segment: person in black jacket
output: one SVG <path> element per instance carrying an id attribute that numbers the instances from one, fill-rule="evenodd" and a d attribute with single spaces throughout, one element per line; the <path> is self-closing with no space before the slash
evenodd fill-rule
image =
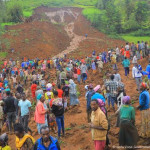
<path id="1" fill-rule="evenodd" d="M 4 101 L 4 112 L 7 116 L 8 124 L 9 131 L 11 134 L 12 128 L 12 123 L 14 127 L 14 125 L 16 120 L 16 112 L 15 99 L 16 98 L 12 97 L 10 91 L 7 91 L 6 94 L 7 97 L 6 98 Z"/>
<path id="2" fill-rule="evenodd" d="M 63 98 L 58 98 L 58 93 L 59 92 L 55 91 L 54 92 L 55 99 L 53 100 L 52 107 L 52 112 L 55 116 L 56 117 L 56 121 L 58 128 L 58 138 L 60 138 L 61 130 L 62 128 L 63 137 L 64 135 L 64 103 L 62 99 Z"/>

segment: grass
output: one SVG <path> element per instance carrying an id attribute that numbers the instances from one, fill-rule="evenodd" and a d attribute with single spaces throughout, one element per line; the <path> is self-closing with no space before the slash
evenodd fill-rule
<path id="1" fill-rule="evenodd" d="M 30 40 L 29 39 L 25 39 L 25 43 L 29 43 Z"/>
<path id="2" fill-rule="evenodd" d="M 74 3 L 82 6 L 95 6 L 97 2 L 97 0 L 74 0 Z"/>
<path id="3" fill-rule="evenodd" d="M 16 24 L 12 22 L 9 22 L 5 23 L 1 23 L 1 26 L 4 27 L 6 25 L 12 25 Z"/>
<path id="4" fill-rule="evenodd" d="M 140 40 L 141 41 L 148 41 L 146 42 L 150 43 L 150 37 L 148 36 L 142 36 L 144 37 L 140 36 L 138 38 L 138 36 L 124 35 L 120 36 L 126 41 L 131 42 L 138 43 L 136 42 Z"/>
<path id="5" fill-rule="evenodd" d="M 32 10 L 30 11 L 23 11 L 23 12 L 24 17 L 28 17 L 27 18 L 31 16 L 32 16 L 33 12 Z"/>
<path id="6" fill-rule="evenodd" d="M 84 9 L 83 9 L 82 13 L 86 18 L 92 22 L 95 22 L 93 21 L 99 19 L 97 18 L 99 15 L 104 13 L 105 12 L 101 10 L 96 8 L 86 8 Z"/>
<path id="7" fill-rule="evenodd" d="M 4 44 L 7 50 L 10 48 L 11 42 L 9 39 L 5 38 L 6 39 L 2 39 L 1 43 L 2 41 L 2 44 Z"/>
<path id="8" fill-rule="evenodd" d="M 6 58 L 7 54 L 7 52 L 0 52 L 0 58 L 2 59 Z"/>

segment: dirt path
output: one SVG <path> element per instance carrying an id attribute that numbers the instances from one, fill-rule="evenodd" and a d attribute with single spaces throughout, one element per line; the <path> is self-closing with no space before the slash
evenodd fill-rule
<path id="1" fill-rule="evenodd" d="M 53 57 L 53 59 L 57 58 L 58 57 L 63 57 L 65 53 L 66 54 L 67 54 L 76 50 L 77 49 L 78 49 L 80 42 L 84 41 L 85 40 L 102 40 L 102 39 L 90 37 L 87 37 L 75 34 L 74 30 L 75 26 L 75 22 L 78 18 L 79 14 L 79 12 L 74 12 L 70 9 L 65 9 L 67 10 L 60 9 L 60 10 L 52 12 L 46 12 L 45 14 L 49 17 L 51 22 L 55 24 L 59 23 L 63 23 L 67 25 L 64 26 L 64 29 L 67 33 L 69 37 L 71 40 L 70 44 L 67 48 L 67 49 L 58 54 Z M 66 14 L 67 15 L 70 16 L 74 18 L 73 21 L 72 21 L 68 23 L 67 22 L 65 19 Z"/>

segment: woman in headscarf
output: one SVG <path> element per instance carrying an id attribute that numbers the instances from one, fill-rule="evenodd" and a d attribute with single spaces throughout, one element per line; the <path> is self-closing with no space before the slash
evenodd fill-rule
<path id="1" fill-rule="evenodd" d="M 48 100 L 49 99 L 48 95 L 50 94 L 52 99 L 53 97 L 54 99 L 54 95 L 52 91 L 51 92 L 52 88 L 52 85 L 50 88 L 49 86 L 46 90 L 48 91 L 45 93 L 45 99 Z"/>
<path id="2" fill-rule="evenodd" d="M 71 107 L 72 105 L 76 105 L 79 104 L 79 99 L 78 101 L 77 94 L 76 85 L 72 79 L 70 79 L 69 82 L 69 86 L 70 90 L 69 91 L 70 99 L 70 103 Z"/>
<path id="3" fill-rule="evenodd" d="M 137 130 L 135 126 L 135 112 L 134 108 L 130 105 L 130 98 L 129 96 L 125 96 L 123 99 L 123 104 L 120 110 L 120 123 L 119 140 L 119 145 L 122 146 L 129 146 L 133 147 L 137 145 L 138 139 L 138 134 Z"/>
<path id="4" fill-rule="evenodd" d="M 97 85 L 94 89 L 95 92 L 91 98 L 92 100 L 95 99 L 101 99 L 105 104 L 105 99 L 103 95 L 98 92 L 99 90 L 101 93 L 101 86 L 99 85 Z"/>
<path id="5" fill-rule="evenodd" d="M 38 133 L 40 134 L 40 130 L 42 126 L 47 125 L 48 125 L 47 116 L 47 111 L 48 113 L 49 109 L 47 109 L 47 106 L 44 101 L 45 101 L 44 96 L 40 94 L 37 96 L 37 100 L 38 98 L 39 100 L 36 106 L 35 112 L 34 119 L 37 124 Z"/>

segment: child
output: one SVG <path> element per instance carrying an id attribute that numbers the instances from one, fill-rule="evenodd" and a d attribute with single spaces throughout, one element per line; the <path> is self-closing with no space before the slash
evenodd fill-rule
<path id="1" fill-rule="evenodd" d="M 56 125 L 56 119 L 54 115 L 55 114 L 50 114 L 49 117 L 49 124 L 50 130 L 54 131 L 55 134 L 57 132 Z"/>

